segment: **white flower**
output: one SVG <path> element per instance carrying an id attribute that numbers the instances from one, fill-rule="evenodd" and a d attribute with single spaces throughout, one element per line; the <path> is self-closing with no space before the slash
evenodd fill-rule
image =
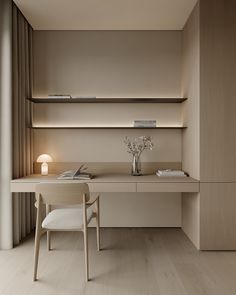
<path id="1" fill-rule="evenodd" d="M 139 136 L 141 137 L 134 138 L 133 142 L 129 137 L 125 137 L 124 142 L 126 144 L 128 153 L 130 153 L 133 155 L 140 156 L 141 154 L 145 149 L 152 150 L 154 145 L 150 136 Z"/>

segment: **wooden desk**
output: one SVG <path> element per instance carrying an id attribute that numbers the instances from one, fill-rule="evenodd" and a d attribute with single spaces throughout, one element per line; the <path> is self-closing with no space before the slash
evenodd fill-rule
<path id="1" fill-rule="evenodd" d="M 200 185 L 199 181 L 189 177 L 174 177 L 162 178 L 155 175 L 133 176 L 125 174 L 99 174 L 94 179 L 86 181 L 89 185 L 91 192 L 102 193 L 184 193 L 191 198 L 191 195 L 194 195 L 200 191 Z M 86 182 L 82 180 L 58 180 L 56 175 L 43 176 L 35 174 L 27 177 L 16 179 L 11 181 L 11 192 L 35 192 L 36 184 L 43 182 L 69 183 L 82 182 Z M 191 227 L 192 221 L 185 218 L 185 224 Z M 194 240 L 191 233 L 188 233 L 189 239 Z M 187 208 L 187 216 L 188 216 L 191 209 Z M 194 236 L 198 234 L 193 228 Z M 139 214 L 145 215 L 139 211 Z M 121 222 L 121 226 L 125 226 Z"/>
<path id="2" fill-rule="evenodd" d="M 81 180 L 58 180 L 56 175 L 43 176 L 39 175 L 32 175 L 25 177 L 17 179 L 11 181 L 11 192 L 35 192 L 35 188 L 36 184 L 43 182 L 69 183 L 82 182 L 88 182 L 91 192 L 97 192 L 101 193 L 110 192 L 142 193 L 145 192 L 149 193 L 162 192 L 199 192 L 200 185 L 198 180 L 188 177 L 174 177 L 162 178 L 155 175 L 134 176 L 123 174 L 118 175 L 114 174 L 110 174 L 108 175 L 99 175 L 92 179 L 87 181 Z"/>

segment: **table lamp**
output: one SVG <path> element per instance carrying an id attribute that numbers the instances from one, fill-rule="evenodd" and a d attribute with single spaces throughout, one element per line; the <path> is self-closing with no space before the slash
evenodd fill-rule
<path id="1" fill-rule="evenodd" d="M 41 155 L 37 158 L 37 162 L 39 163 L 43 163 L 41 165 L 41 175 L 45 176 L 48 175 L 48 164 L 46 163 L 50 162 L 54 161 L 53 160 L 51 156 L 47 154 L 43 154 Z"/>

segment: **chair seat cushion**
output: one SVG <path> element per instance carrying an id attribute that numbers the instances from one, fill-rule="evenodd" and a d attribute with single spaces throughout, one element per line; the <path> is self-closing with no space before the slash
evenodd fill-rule
<path id="1" fill-rule="evenodd" d="M 81 229 L 83 225 L 83 209 L 81 208 L 63 208 L 59 209 L 56 209 L 51 211 L 42 222 L 42 227 L 46 229 L 53 230 L 68 230 Z M 87 208 L 87 222 L 91 222 L 90 221 L 93 216 L 93 212 L 91 208 Z"/>

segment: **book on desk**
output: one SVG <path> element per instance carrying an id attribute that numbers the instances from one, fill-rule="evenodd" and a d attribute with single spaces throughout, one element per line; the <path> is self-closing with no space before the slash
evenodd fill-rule
<path id="1" fill-rule="evenodd" d="M 93 175 L 90 173 L 84 171 L 88 168 L 83 165 L 82 165 L 76 170 L 72 170 L 66 171 L 61 174 L 57 177 L 57 179 L 62 180 L 89 180 L 93 178 Z"/>

